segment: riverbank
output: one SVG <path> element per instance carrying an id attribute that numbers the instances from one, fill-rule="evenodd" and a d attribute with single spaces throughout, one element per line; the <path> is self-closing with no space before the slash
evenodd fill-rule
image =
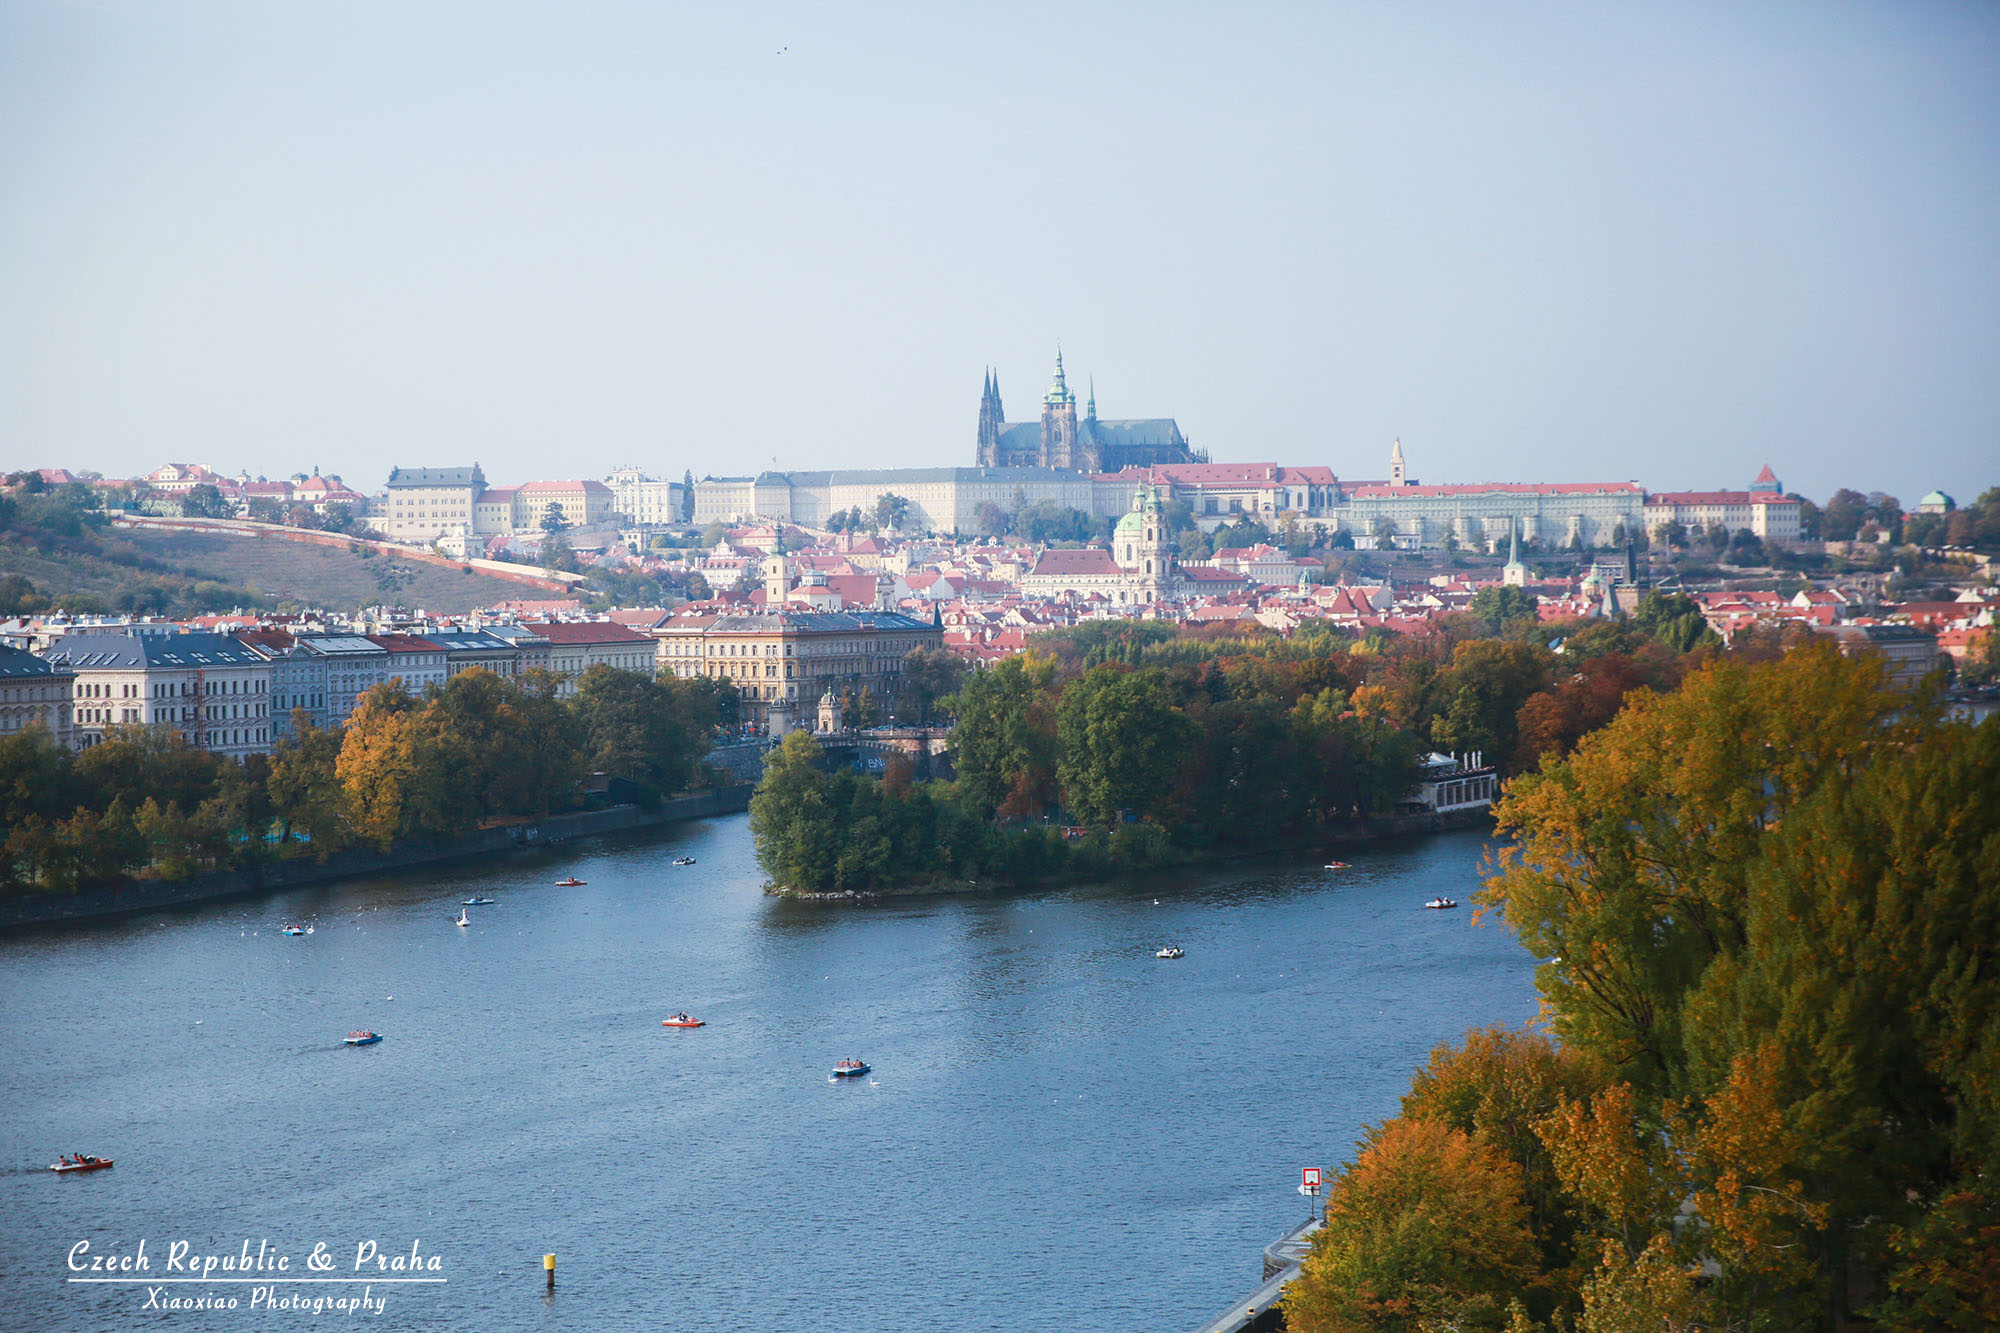
<path id="1" fill-rule="evenodd" d="M 352 847 L 320 861 L 308 856 L 274 861 L 234 870 L 209 871 L 180 881 L 145 879 L 69 894 L 22 894 L 0 899 L 0 930 L 61 923 L 269 893 L 422 866 L 465 861 L 559 844 L 573 839 L 636 830 L 745 811 L 753 788 L 739 783 L 669 800 L 654 808 L 623 805 L 482 829 L 461 836 L 400 843 L 385 852 Z"/>
<path id="2" fill-rule="evenodd" d="M 1316 849 L 1336 849 L 1372 845 L 1385 840 L 1472 829 L 1492 829 L 1490 806 L 1439 813 L 1406 815 L 1347 822 L 1283 844 L 1257 848 L 1201 851 L 1189 850 L 1180 858 L 1155 864 L 1105 868 L 1100 865 L 1034 880 L 1037 887 L 1057 887 L 1106 881 L 1122 875 L 1248 861 L 1265 857 L 1301 854 Z M 986 893 L 1022 887 L 1021 883 L 1001 877 L 984 881 L 936 880 L 863 890 L 803 891 L 767 884 L 765 893 L 798 901 L 841 902 Z"/>

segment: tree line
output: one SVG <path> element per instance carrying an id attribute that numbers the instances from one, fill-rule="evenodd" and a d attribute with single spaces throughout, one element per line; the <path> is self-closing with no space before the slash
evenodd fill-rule
<path id="1" fill-rule="evenodd" d="M 303 710 L 293 713 L 294 736 L 240 763 L 191 746 L 173 728 L 137 724 L 109 729 L 103 742 L 74 755 L 37 727 L 0 740 L 0 889 L 69 892 L 145 873 L 171 878 L 286 856 L 326 856 L 353 845 L 386 849 L 400 840 L 457 835 L 488 823 L 547 814 L 583 803 L 582 779 L 597 772 L 619 781 L 641 802 L 654 802 L 694 785 L 732 688 L 726 680 L 649 678 L 599 664 L 582 673 L 571 698 L 559 698 L 562 677 L 539 670 L 508 678 L 474 667 L 415 694 L 397 680 L 367 690 L 343 728 L 319 728 Z"/>
<path id="2" fill-rule="evenodd" d="M 1330 1188 L 1324 1224 L 1284 1307 L 1294 1331 L 1443 1328 L 1588 1333 L 1872 1327 L 1897 1330 L 2000 1328 L 2000 967 L 2000 722 L 1951 722 L 1932 699 L 1886 689 L 1880 662 L 1808 643 L 1773 659 L 1710 659 L 1669 693 L 1637 692 L 1613 720 L 1510 784 L 1497 814 L 1507 840 L 1479 898 L 1536 957 L 1547 1028 L 1478 1031 L 1433 1053 L 1393 1117 L 1369 1130 Z"/>
<path id="3" fill-rule="evenodd" d="M 1093 622 L 1036 635 L 1026 651 L 970 676 L 937 706 L 951 716 L 954 781 L 915 783 L 907 775 L 828 774 L 812 738 L 791 739 L 772 757 L 752 810 L 760 862 L 773 883 L 799 891 L 859 890 L 953 878 L 1021 878 L 1311 842 L 1333 824 L 1393 812 L 1426 752 L 1479 753 L 1506 773 L 1528 771 L 1609 720 L 1634 690 L 1671 690 L 1687 670 L 1723 651 L 1685 596 L 1652 594 L 1629 621 L 1542 625 L 1527 594 L 1504 588 L 1423 638 L 1312 627 L 1288 639 L 1233 628 L 1223 634 L 1148 621 Z M 1782 640 L 1745 634 L 1732 652 L 1745 657 L 1781 652 Z"/>

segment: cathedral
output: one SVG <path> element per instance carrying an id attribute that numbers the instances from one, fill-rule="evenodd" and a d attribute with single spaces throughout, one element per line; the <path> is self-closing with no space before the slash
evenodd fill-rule
<path id="1" fill-rule="evenodd" d="M 1076 395 L 1068 388 L 1059 349 L 1052 384 L 1043 400 L 1040 422 L 1006 422 L 995 372 L 988 370 L 980 407 L 976 463 L 983 467 L 1043 467 L 1102 473 L 1158 464 L 1207 462 L 1206 453 L 1193 451 L 1172 418 L 1099 420 L 1092 388 L 1081 420 L 1078 415 Z"/>

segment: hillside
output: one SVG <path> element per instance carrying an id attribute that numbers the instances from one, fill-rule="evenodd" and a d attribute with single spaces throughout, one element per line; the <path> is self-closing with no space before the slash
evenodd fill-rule
<path id="1" fill-rule="evenodd" d="M 352 610 L 379 603 L 393 603 L 453 615 L 506 600 L 550 596 L 516 582 L 478 572 L 463 572 L 371 551 L 220 535 L 131 530 L 120 535 L 150 558 L 196 575 L 244 585 L 277 603 L 292 603 L 335 610 Z"/>
<path id="2" fill-rule="evenodd" d="M 176 615 L 244 609 L 301 606 L 347 611 L 384 602 L 453 615 L 506 600 L 551 595 L 507 579 L 340 546 L 322 546 L 230 535 L 108 528 L 99 521 L 75 525 L 67 532 L 54 523 L 0 533 L 0 614 L 55 608 L 84 612 L 116 611 Z"/>

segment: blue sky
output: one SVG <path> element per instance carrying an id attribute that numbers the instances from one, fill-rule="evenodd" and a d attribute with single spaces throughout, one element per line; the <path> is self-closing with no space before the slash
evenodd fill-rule
<path id="1" fill-rule="evenodd" d="M 318 465 L 372 491 L 391 465 L 481 463 L 494 481 L 586 475 L 629 461 L 659 473 L 970 463 L 983 368 L 996 365 L 1011 419 L 1034 417 L 1058 338 L 1079 393 L 1094 374 L 1102 415 L 1171 415 L 1217 459 L 1326 464 L 1348 478 L 1379 478 L 1397 436 L 1422 480 L 1638 480 L 1657 489 L 1741 486 L 1768 460 L 1789 487 L 1820 499 L 1837 486 L 1974 495 L 2000 474 L 2000 7 L 1983 4 L 640 5 L 0 3 L 0 462 L 135 472 L 172 458 L 275 475 Z"/>

